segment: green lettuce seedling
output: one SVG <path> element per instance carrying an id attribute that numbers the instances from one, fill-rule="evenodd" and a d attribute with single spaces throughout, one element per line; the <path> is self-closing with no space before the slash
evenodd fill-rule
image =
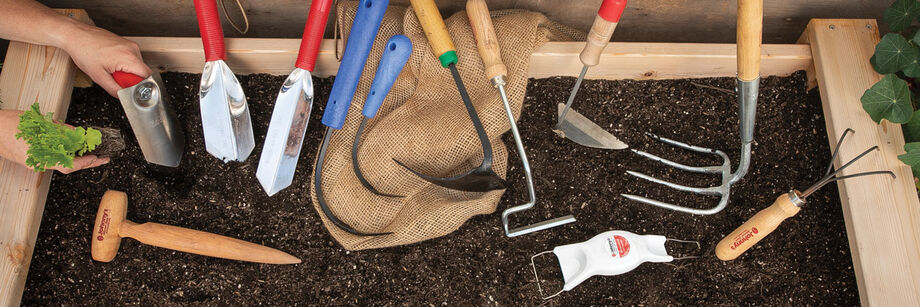
<path id="1" fill-rule="evenodd" d="M 96 129 L 79 127 L 72 128 L 60 123 L 55 123 L 52 118 L 53 113 L 41 114 L 38 103 L 34 103 L 30 110 L 23 113 L 20 117 L 16 138 L 25 140 L 28 144 L 26 165 L 33 168 L 37 171 L 44 171 L 49 167 L 60 165 L 69 168 L 73 167 L 74 156 L 81 156 L 90 151 L 94 150 L 97 145 L 101 144 L 102 133 Z"/>

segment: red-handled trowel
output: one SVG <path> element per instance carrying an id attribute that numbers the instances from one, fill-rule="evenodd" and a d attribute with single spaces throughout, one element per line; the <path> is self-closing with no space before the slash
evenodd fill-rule
<path id="1" fill-rule="evenodd" d="M 257 169 L 256 176 L 266 192 L 270 196 L 287 187 L 292 183 L 300 152 L 311 111 L 314 94 L 311 73 L 314 68 L 318 52 L 331 6 L 332 0 L 314 0 L 311 5 L 310 10 L 303 34 L 300 48 L 294 69 L 283 84 L 278 94 Z"/>
<path id="2" fill-rule="evenodd" d="M 603 0 L 587 38 L 586 44 L 579 57 L 584 65 L 565 105 L 559 104 L 558 109 L 559 114 L 557 123 L 553 130 L 559 135 L 584 146 L 603 149 L 624 149 L 629 147 L 624 143 L 586 117 L 570 109 L 589 67 L 598 65 L 603 50 L 609 42 L 616 28 L 620 18 L 627 4 L 627 0 Z"/>
<path id="3" fill-rule="evenodd" d="M 249 110 L 245 95 L 237 79 L 225 62 L 224 38 L 215 0 L 194 0 L 195 6 L 206 59 L 202 75 L 199 94 L 202 125 L 206 149 L 209 153 L 225 162 L 230 161 L 245 161 L 254 148 L 254 140 Z"/>
<path id="4" fill-rule="evenodd" d="M 165 93 L 163 83 L 158 73 L 154 72 L 151 76 L 145 78 L 129 73 L 118 71 L 111 74 L 122 88 L 117 94 L 123 108 L 146 161 L 152 163 L 176 168 L 180 163 L 183 154 L 185 143 L 184 134 L 176 119 L 175 115 L 168 104 L 168 97 Z"/>

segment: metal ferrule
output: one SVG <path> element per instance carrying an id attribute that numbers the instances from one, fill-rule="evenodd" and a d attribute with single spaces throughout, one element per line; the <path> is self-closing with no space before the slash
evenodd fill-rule
<path id="1" fill-rule="evenodd" d="M 753 80 L 745 81 L 736 78 L 736 89 L 739 107 L 739 117 L 740 127 L 739 131 L 742 148 L 738 167 L 732 175 L 730 183 L 734 184 L 746 175 L 749 169 L 751 157 L 752 146 L 756 116 L 757 102 L 759 91 L 760 77 Z"/>
<path id="2" fill-rule="evenodd" d="M 736 88 L 739 106 L 740 128 L 740 137 L 743 144 L 753 142 L 757 102 L 759 91 L 760 77 L 750 81 L 737 80 Z"/>
<path id="3" fill-rule="evenodd" d="M 492 82 L 493 87 L 497 88 L 505 85 L 505 82 L 502 75 L 498 75 L 491 79 L 491 84 Z"/>
<path id="4" fill-rule="evenodd" d="M 801 207 L 805 204 L 805 200 L 803 198 L 799 197 L 799 192 L 795 190 L 791 190 L 788 192 L 788 196 L 793 204 L 797 207 Z"/>

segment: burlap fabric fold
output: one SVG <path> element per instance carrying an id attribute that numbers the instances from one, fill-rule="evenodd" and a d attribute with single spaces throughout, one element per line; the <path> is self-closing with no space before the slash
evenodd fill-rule
<path id="1" fill-rule="evenodd" d="M 355 250 L 386 247 L 413 243 L 445 235 L 457 229 L 473 215 L 494 213 L 503 191 L 480 193 L 453 191 L 424 181 L 395 163 L 396 159 L 425 174 L 444 177 L 459 174 L 477 166 L 482 160 L 482 149 L 449 70 L 440 66 L 412 9 L 408 7 L 390 6 L 386 13 L 367 62 L 343 129 L 335 132 L 331 140 L 322 172 L 322 187 L 327 203 L 336 216 L 359 231 L 372 232 L 393 232 L 389 235 L 370 237 L 356 236 L 343 231 L 326 219 L 319 207 L 315 189 L 310 189 L 314 206 L 332 236 L 346 249 Z M 504 62 L 508 69 L 506 89 L 515 114 L 518 119 L 525 94 L 530 53 L 549 40 L 583 39 L 583 34 L 549 21 L 543 14 L 517 10 L 492 12 L 492 16 Z M 444 20 L 459 54 L 458 69 L 493 146 L 495 171 L 504 178 L 507 169 L 508 151 L 499 137 L 510 129 L 498 92 L 486 77 L 466 12 L 462 11 Z M 367 123 L 357 155 L 364 175 L 380 192 L 406 196 L 401 198 L 377 196 L 363 187 L 353 171 L 351 152 L 352 142 L 362 118 L 361 111 L 386 41 L 394 34 L 405 34 L 413 43 L 412 54 L 376 116 Z M 336 11 L 336 21 L 341 33 L 346 37 L 357 9 L 357 1 L 340 1 Z"/>

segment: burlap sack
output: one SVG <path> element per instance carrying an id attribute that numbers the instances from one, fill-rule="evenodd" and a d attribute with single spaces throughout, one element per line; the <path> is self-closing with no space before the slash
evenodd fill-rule
<path id="1" fill-rule="evenodd" d="M 331 140 L 322 172 L 324 195 L 328 205 L 338 218 L 362 232 L 393 232 L 389 235 L 370 237 L 355 236 L 341 230 L 326 219 L 319 207 L 315 190 L 310 189 L 315 208 L 333 237 L 346 249 L 353 250 L 377 248 L 408 244 L 445 235 L 457 229 L 473 215 L 493 213 L 504 191 L 477 193 L 454 191 L 428 183 L 393 162 L 394 158 L 423 173 L 435 176 L 451 176 L 467 171 L 482 162 L 482 148 L 448 69 L 442 67 L 431 50 L 419 22 L 411 8 L 390 5 L 384 18 L 360 81 L 343 129 L 335 132 Z M 584 39 L 582 34 L 551 22 L 541 13 L 521 11 L 499 11 L 492 14 L 504 62 L 508 69 L 506 89 L 512 107 L 518 119 L 525 94 L 530 55 L 537 47 L 550 40 Z M 459 55 L 458 69 L 493 146 L 495 171 L 504 178 L 507 168 L 507 150 L 499 136 L 510 129 L 498 92 L 486 77 L 465 10 L 445 20 Z M 363 187 L 353 172 L 351 153 L 352 142 L 362 118 L 361 111 L 386 41 L 394 34 L 405 34 L 413 43 L 412 54 L 376 116 L 366 126 L 358 155 L 363 175 L 381 192 L 406 196 L 402 198 L 377 196 Z M 357 9 L 357 1 L 341 1 L 337 7 L 337 25 L 346 37 Z"/>

